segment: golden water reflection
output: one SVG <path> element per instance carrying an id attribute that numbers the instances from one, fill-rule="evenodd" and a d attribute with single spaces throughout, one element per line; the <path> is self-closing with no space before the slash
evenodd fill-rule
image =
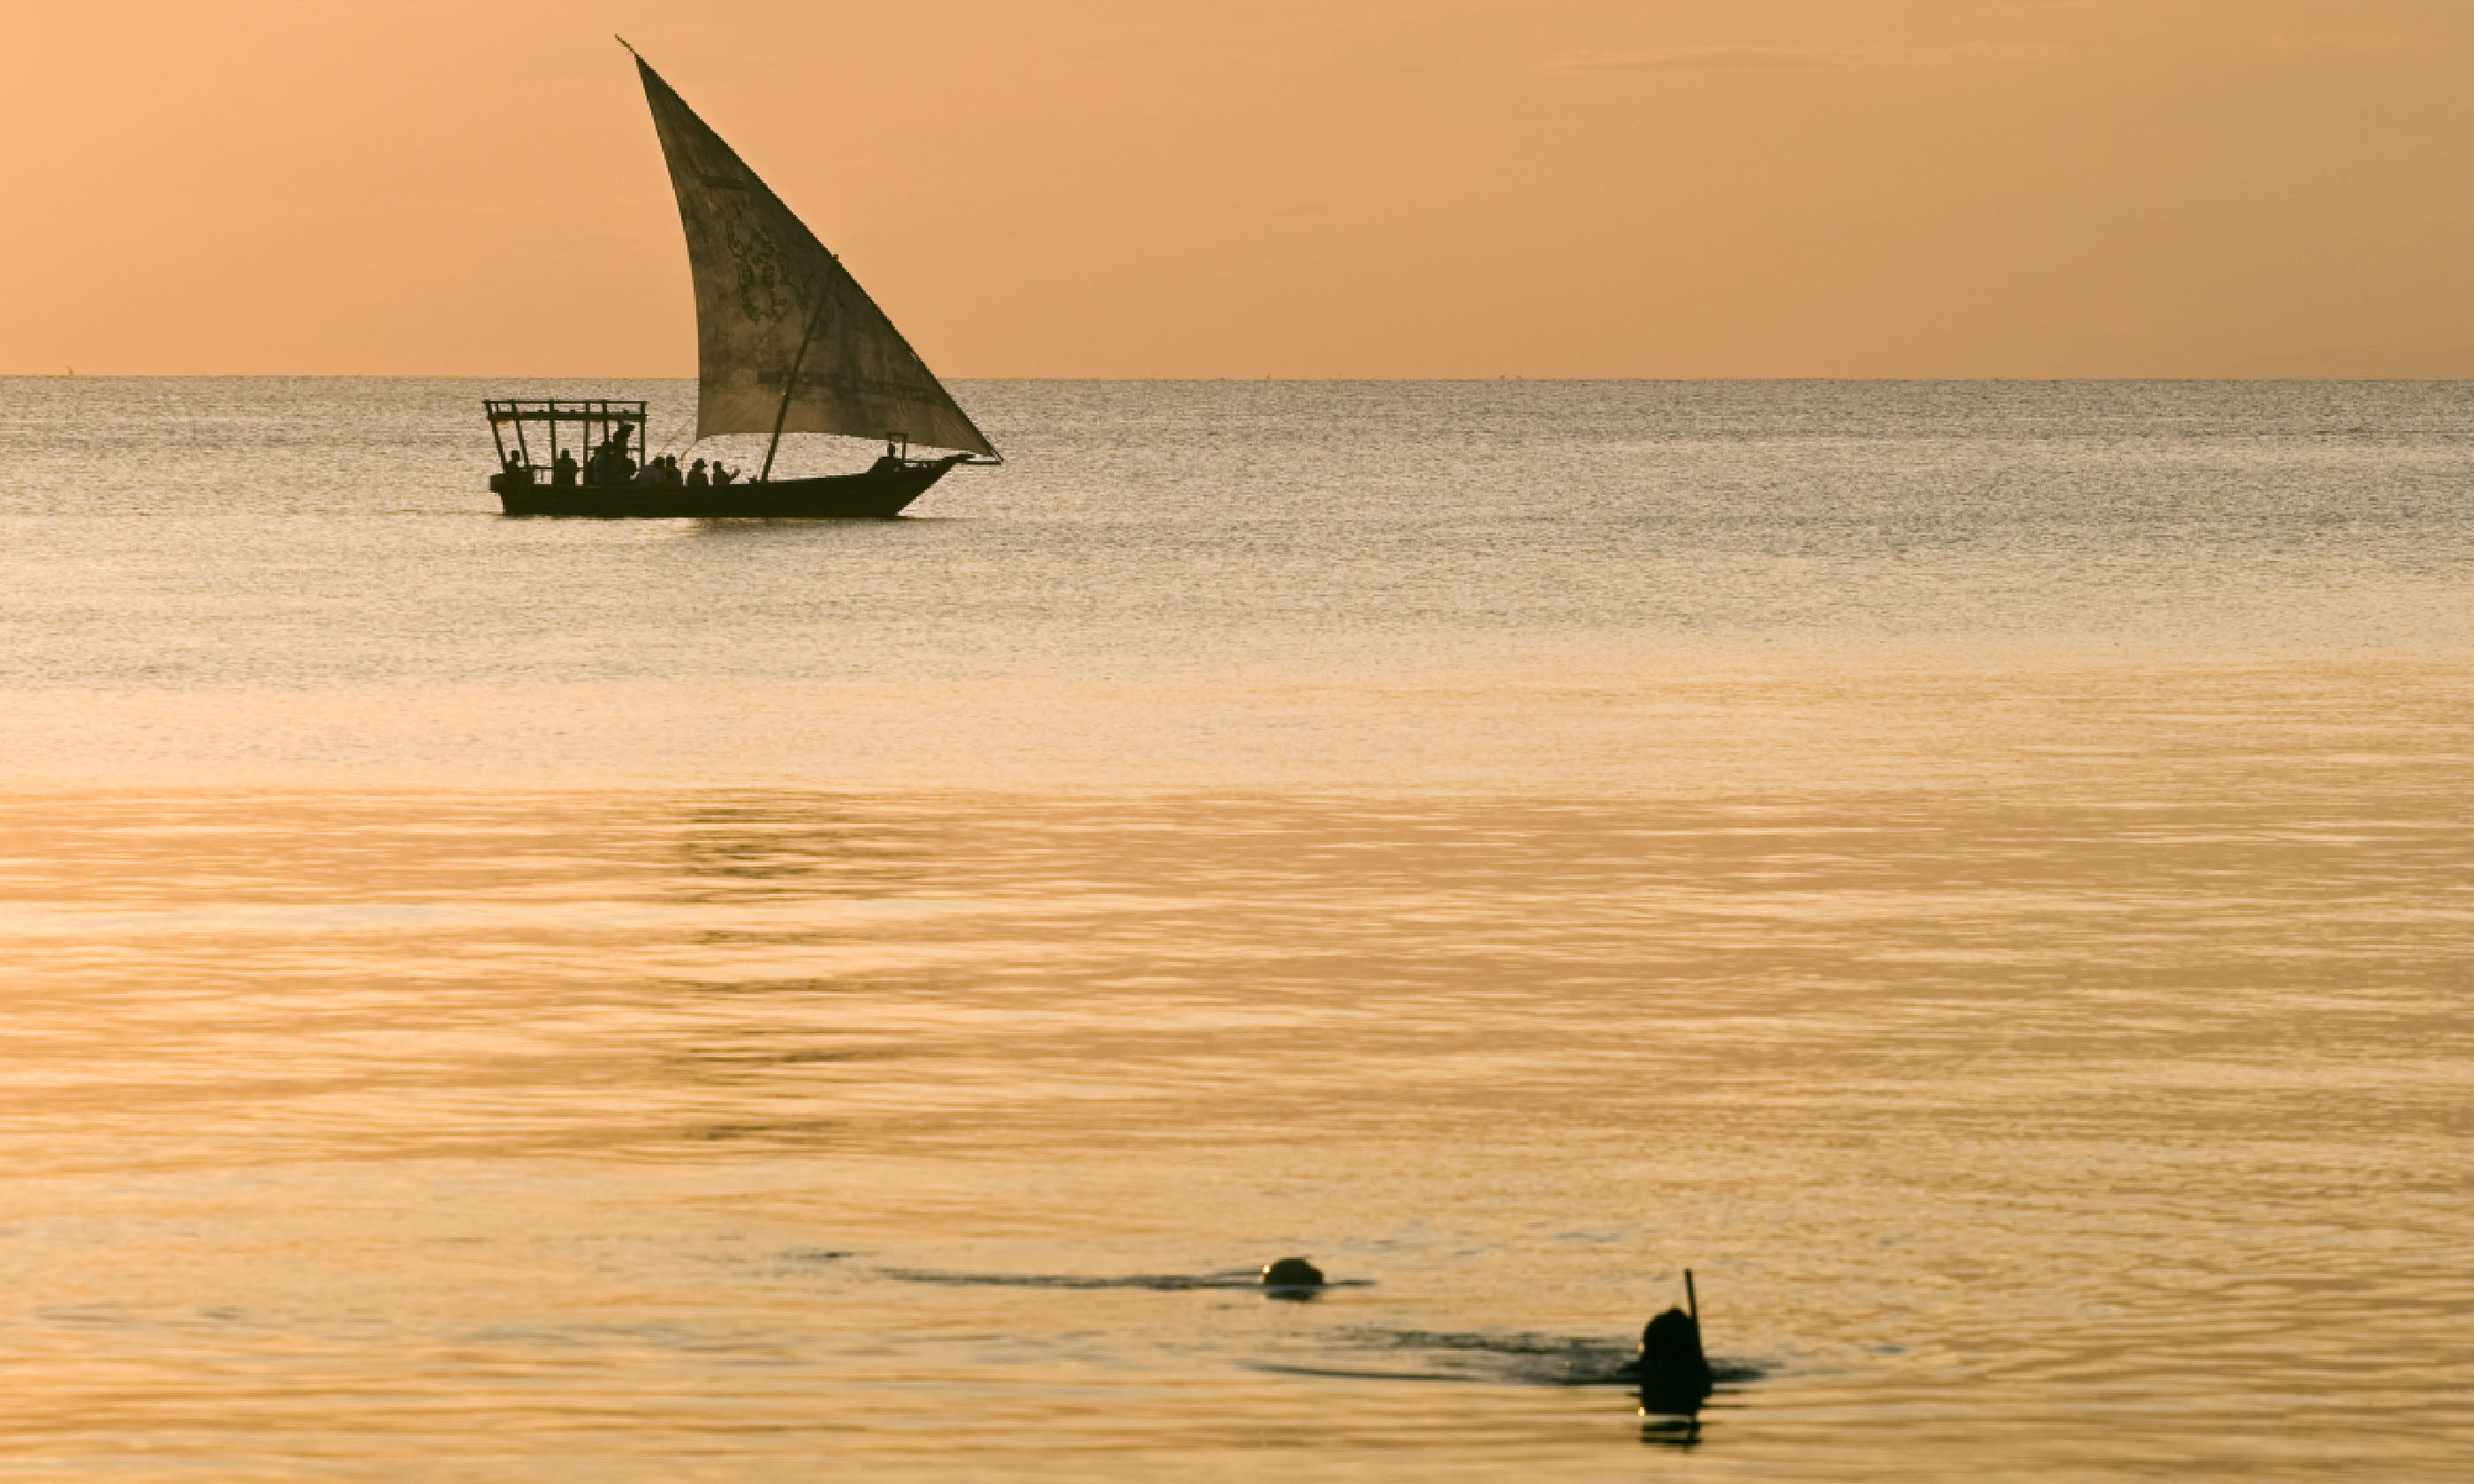
<path id="1" fill-rule="evenodd" d="M 138 1478 L 247 1454 L 252 1477 L 534 1477 L 582 1459 L 601 1477 L 800 1477 L 822 1457 L 920 1478 L 1022 1464 L 1143 1477 L 1167 1468 L 1379 1477 L 1412 1457 L 1439 1471 L 1597 1477 L 1625 1438 L 1803 1477 L 1976 1477 L 2017 1464 L 2125 1475 L 2161 1458 L 2258 1478 L 2357 1467 L 2409 1477 L 2474 1438 L 2462 1247 L 2469 826 L 2429 803 L 2449 764 L 2396 769 L 2337 808 L 2307 787 L 2173 797 L 1870 794 L 1698 802 L 1210 795 L 1111 800 L 757 792 L 47 795 L 11 799 L 0 855 L 12 1051 L 0 1077 L 8 1353 L 20 1403 L 0 1429 L 7 1463 Z M 1701 1273 L 1715 1355 L 1758 1370 L 1689 1437 L 1636 1416 L 1620 1390 L 1542 1387 L 1482 1359 L 1455 1384 L 1311 1378 L 1393 1335 L 1378 1371 L 1433 1370 L 1416 1336 L 1447 1330 L 1619 1344 L 1691 1264 Z M 898 1273 L 1213 1274 L 1295 1252 L 1364 1284 L 1294 1306 L 1225 1289 L 907 1283 Z"/>

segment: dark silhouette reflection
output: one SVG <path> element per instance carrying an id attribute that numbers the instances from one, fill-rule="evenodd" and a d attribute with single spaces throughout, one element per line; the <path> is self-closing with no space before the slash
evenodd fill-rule
<path id="1" fill-rule="evenodd" d="M 886 818 L 824 797 L 780 796 L 692 802 L 677 834 L 681 882 L 690 899 L 710 902 L 809 898 L 879 898 L 911 893 L 934 877 L 934 847 L 916 823 Z"/>
<path id="2" fill-rule="evenodd" d="M 758 1122 L 720 1122 L 693 1125 L 682 1131 L 682 1137 L 693 1142 L 737 1142 L 790 1149 L 806 1149 L 839 1140 L 846 1136 L 846 1125 L 839 1119 L 787 1119 Z"/>
<path id="3" fill-rule="evenodd" d="M 898 938 L 905 927 L 850 906 L 919 897 L 932 888 L 949 889 L 958 855 L 947 818 L 932 811 L 813 792 L 712 790 L 681 795 L 640 827 L 659 854 L 656 889 L 670 906 L 686 905 L 676 949 L 692 957 L 696 977 L 656 980 L 662 1030 L 659 1087 L 670 1100 L 667 1142 L 778 1154 L 833 1148 L 850 1137 L 849 1095 L 883 1082 L 866 1065 L 917 1055 L 919 1041 L 848 1013 L 849 998 L 932 997 L 945 979 L 894 969 L 842 978 L 750 972 L 794 958 Z"/>
<path id="4" fill-rule="evenodd" d="M 1650 1415 L 1644 1405 L 1645 1418 L 1640 1428 L 1640 1440 L 1644 1446 L 1688 1450 L 1701 1445 L 1702 1424 L 1696 1415 L 1680 1417 Z"/>

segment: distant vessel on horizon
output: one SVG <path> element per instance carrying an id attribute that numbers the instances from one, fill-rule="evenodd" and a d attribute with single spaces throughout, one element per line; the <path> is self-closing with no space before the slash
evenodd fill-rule
<path id="1" fill-rule="evenodd" d="M 642 401 L 534 399 L 484 402 L 501 466 L 489 481 L 506 514 L 676 517 L 894 516 L 958 463 L 1003 463 L 996 449 L 838 260 L 631 46 L 679 203 L 696 296 L 699 359 L 696 438 L 769 432 L 764 466 L 753 481 L 715 480 L 700 467 L 686 478 L 649 454 Z M 775 480 L 771 470 L 786 431 L 884 440 L 886 450 L 869 468 L 855 474 Z M 912 445 L 954 451 L 937 458 L 913 458 Z M 547 434 L 538 446 L 528 429 Z"/>

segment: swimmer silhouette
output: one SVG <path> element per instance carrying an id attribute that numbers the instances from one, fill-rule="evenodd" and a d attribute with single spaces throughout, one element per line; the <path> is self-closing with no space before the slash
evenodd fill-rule
<path id="1" fill-rule="evenodd" d="M 1325 1283 L 1324 1274 L 1305 1258 L 1293 1257 L 1279 1259 L 1266 1265 L 1261 1272 L 1261 1282 L 1267 1297 L 1295 1301 L 1311 1300 Z"/>
<path id="2" fill-rule="evenodd" d="M 1692 1417 L 1713 1390 L 1713 1376 L 1703 1348 L 1692 1274 L 1686 1269 L 1685 1276 L 1689 1309 L 1670 1307 L 1644 1326 L 1639 1353 L 1625 1369 L 1626 1376 L 1637 1387 L 1644 1414 Z"/>

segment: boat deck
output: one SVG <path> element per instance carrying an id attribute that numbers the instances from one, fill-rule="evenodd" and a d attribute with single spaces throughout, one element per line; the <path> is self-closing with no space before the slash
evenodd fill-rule
<path id="1" fill-rule="evenodd" d="M 603 488 L 582 485 L 562 486 L 497 474 L 490 480 L 507 515 L 552 515 L 655 518 L 739 518 L 893 517 L 967 456 L 958 454 L 934 460 L 911 460 L 888 456 L 858 474 L 701 487 L 636 486 Z"/>

